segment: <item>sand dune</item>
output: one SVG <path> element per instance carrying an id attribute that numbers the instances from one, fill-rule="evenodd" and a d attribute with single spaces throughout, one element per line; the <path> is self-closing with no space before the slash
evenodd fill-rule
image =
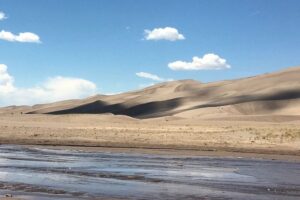
<path id="1" fill-rule="evenodd" d="M 21 112 L 31 114 L 90 114 L 111 113 L 117 115 L 125 115 L 136 118 L 148 118 L 168 116 L 175 116 L 188 118 L 193 117 L 213 117 L 213 115 L 222 115 L 226 116 L 239 115 L 300 115 L 300 67 L 294 67 L 278 72 L 240 79 L 208 83 L 203 83 L 192 80 L 182 80 L 162 83 L 140 90 L 110 96 L 100 95 L 81 100 L 70 100 L 48 104 L 38 105 L 33 106 L 11 107 L 0 109 L 0 113 L 11 112 Z"/>

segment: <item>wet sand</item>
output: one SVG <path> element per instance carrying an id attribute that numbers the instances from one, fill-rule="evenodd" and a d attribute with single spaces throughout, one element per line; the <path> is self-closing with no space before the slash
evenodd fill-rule
<path id="1" fill-rule="evenodd" d="M 134 148 L 102 147 L 96 147 L 74 146 L 63 146 L 41 145 L 21 145 L 27 147 L 38 147 L 51 149 L 58 150 L 75 150 L 93 152 L 102 152 L 125 153 L 136 153 L 149 154 L 169 156 L 205 156 L 221 158 L 223 157 L 232 158 L 238 158 L 259 159 L 278 160 L 285 161 L 300 162 L 300 156 L 296 155 L 279 154 L 265 153 L 256 153 L 237 151 L 223 151 L 215 149 L 213 150 L 194 150 L 172 149 L 146 148 Z"/>
<path id="2" fill-rule="evenodd" d="M 15 198 L 30 199 L 123 199 L 242 199 L 287 199 L 300 199 L 300 162 L 246 157 L 198 155 L 171 154 L 133 151 L 122 151 L 106 149 L 67 149 L 36 146 L 24 146 L 0 145 L 0 196 L 6 194 L 13 194 Z"/>

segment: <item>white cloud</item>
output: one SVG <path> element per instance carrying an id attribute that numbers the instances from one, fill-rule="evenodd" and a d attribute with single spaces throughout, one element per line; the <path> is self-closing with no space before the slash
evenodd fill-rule
<path id="1" fill-rule="evenodd" d="M 7 19 L 7 17 L 4 12 L 0 11 L 0 21 L 5 20 L 3 19 Z"/>
<path id="2" fill-rule="evenodd" d="M 215 54 L 209 53 L 211 54 L 205 54 L 202 58 L 198 57 L 197 56 L 193 57 L 192 62 L 178 61 L 172 62 L 168 64 L 168 67 L 173 70 L 214 70 L 227 69 L 231 68 L 231 67 L 224 58 L 222 58 L 219 56 Z"/>
<path id="3" fill-rule="evenodd" d="M 4 93 L 2 94 L 8 93 L 14 91 L 14 90 L 15 89 L 13 85 L 14 80 L 12 76 L 11 77 L 7 71 L 7 66 L 3 64 L 0 64 L 0 93 Z"/>
<path id="4" fill-rule="evenodd" d="M 145 72 L 139 72 L 135 74 L 138 76 L 144 78 L 150 79 L 156 81 L 163 81 L 164 79 L 154 74 L 149 73 Z"/>
<path id="5" fill-rule="evenodd" d="M 155 28 L 152 30 L 144 30 L 145 35 L 145 39 L 148 40 L 168 40 L 170 41 L 183 40 L 185 39 L 184 35 L 180 34 L 178 30 L 175 28 L 170 27 L 167 27 L 163 28 Z"/>
<path id="6" fill-rule="evenodd" d="M 143 78 L 150 79 L 154 81 L 171 81 L 174 79 L 167 79 L 160 77 L 157 75 L 146 72 L 140 72 L 136 73 L 137 76 Z"/>
<path id="7" fill-rule="evenodd" d="M 96 94 L 97 90 L 96 85 L 92 82 L 83 79 L 57 76 L 57 77 L 50 78 L 41 84 L 34 87 L 28 88 L 17 88 L 14 84 L 14 80 L 12 76 L 7 72 L 7 66 L 0 63 L 0 106 L 15 105 L 30 105 L 38 103 L 45 103 L 64 100 L 69 99 L 75 99 L 87 97 Z"/>
<path id="8" fill-rule="evenodd" d="M 5 40 L 11 42 L 21 42 L 36 43 L 40 43 L 40 37 L 34 33 L 28 32 L 18 33 L 20 34 L 16 35 L 10 32 L 3 30 L 0 33 L 0 39 Z"/>

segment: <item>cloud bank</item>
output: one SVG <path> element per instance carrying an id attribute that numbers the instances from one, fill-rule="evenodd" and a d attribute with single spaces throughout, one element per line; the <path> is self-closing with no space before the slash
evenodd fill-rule
<path id="1" fill-rule="evenodd" d="M 40 38 L 37 34 L 29 32 L 26 32 L 20 33 L 17 35 L 14 34 L 10 32 L 3 30 L 0 33 L 0 39 L 11 42 L 18 42 L 37 43 L 41 43 Z"/>
<path id="2" fill-rule="evenodd" d="M 174 79 L 168 79 L 160 77 L 157 75 L 146 72 L 140 72 L 136 73 L 137 76 L 142 78 L 149 79 L 151 80 L 160 82 L 161 81 L 171 81 Z"/>
<path id="3" fill-rule="evenodd" d="M 185 39 L 184 35 L 179 33 L 179 32 L 176 28 L 170 27 L 167 27 L 163 28 L 155 28 L 152 30 L 144 30 L 145 35 L 145 39 L 148 40 L 166 40 L 170 41 L 183 40 Z"/>
<path id="4" fill-rule="evenodd" d="M 3 64 L 0 64 L 0 106 L 17 105 L 31 105 L 39 103 L 46 103 L 64 100 L 71 99 L 75 99 L 87 97 L 96 94 L 97 90 L 96 86 L 93 82 L 86 80 L 78 78 L 56 76 L 48 79 L 41 84 L 35 86 L 30 88 L 19 88 L 14 85 L 14 78 L 8 73 L 7 66 Z"/>
<path id="5" fill-rule="evenodd" d="M 216 70 L 227 69 L 231 68 L 231 67 L 224 58 L 222 58 L 219 56 L 215 54 L 211 53 L 207 54 L 205 54 L 202 58 L 196 56 L 192 58 L 192 62 L 178 61 L 172 62 L 168 64 L 168 67 L 173 70 Z"/>
<path id="6" fill-rule="evenodd" d="M 4 12 L 0 11 L 0 21 L 7 19 L 7 17 Z"/>

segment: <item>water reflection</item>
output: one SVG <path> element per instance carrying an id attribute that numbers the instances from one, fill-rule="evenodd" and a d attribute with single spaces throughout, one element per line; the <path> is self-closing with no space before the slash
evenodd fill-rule
<path id="1" fill-rule="evenodd" d="M 91 199 L 97 197 L 101 197 L 133 199 L 238 199 L 300 199 L 300 164 L 296 163 L 264 160 L 221 158 L 200 156 L 173 156 L 132 153 L 119 153 L 107 151 L 93 152 L 74 150 L 60 150 L 37 147 L 29 147 L 2 145 L 0 149 L 0 194 L 10 192 L 40 199 L 44 198 L 61 199 L 69 198 L 76 199 Z"/>

